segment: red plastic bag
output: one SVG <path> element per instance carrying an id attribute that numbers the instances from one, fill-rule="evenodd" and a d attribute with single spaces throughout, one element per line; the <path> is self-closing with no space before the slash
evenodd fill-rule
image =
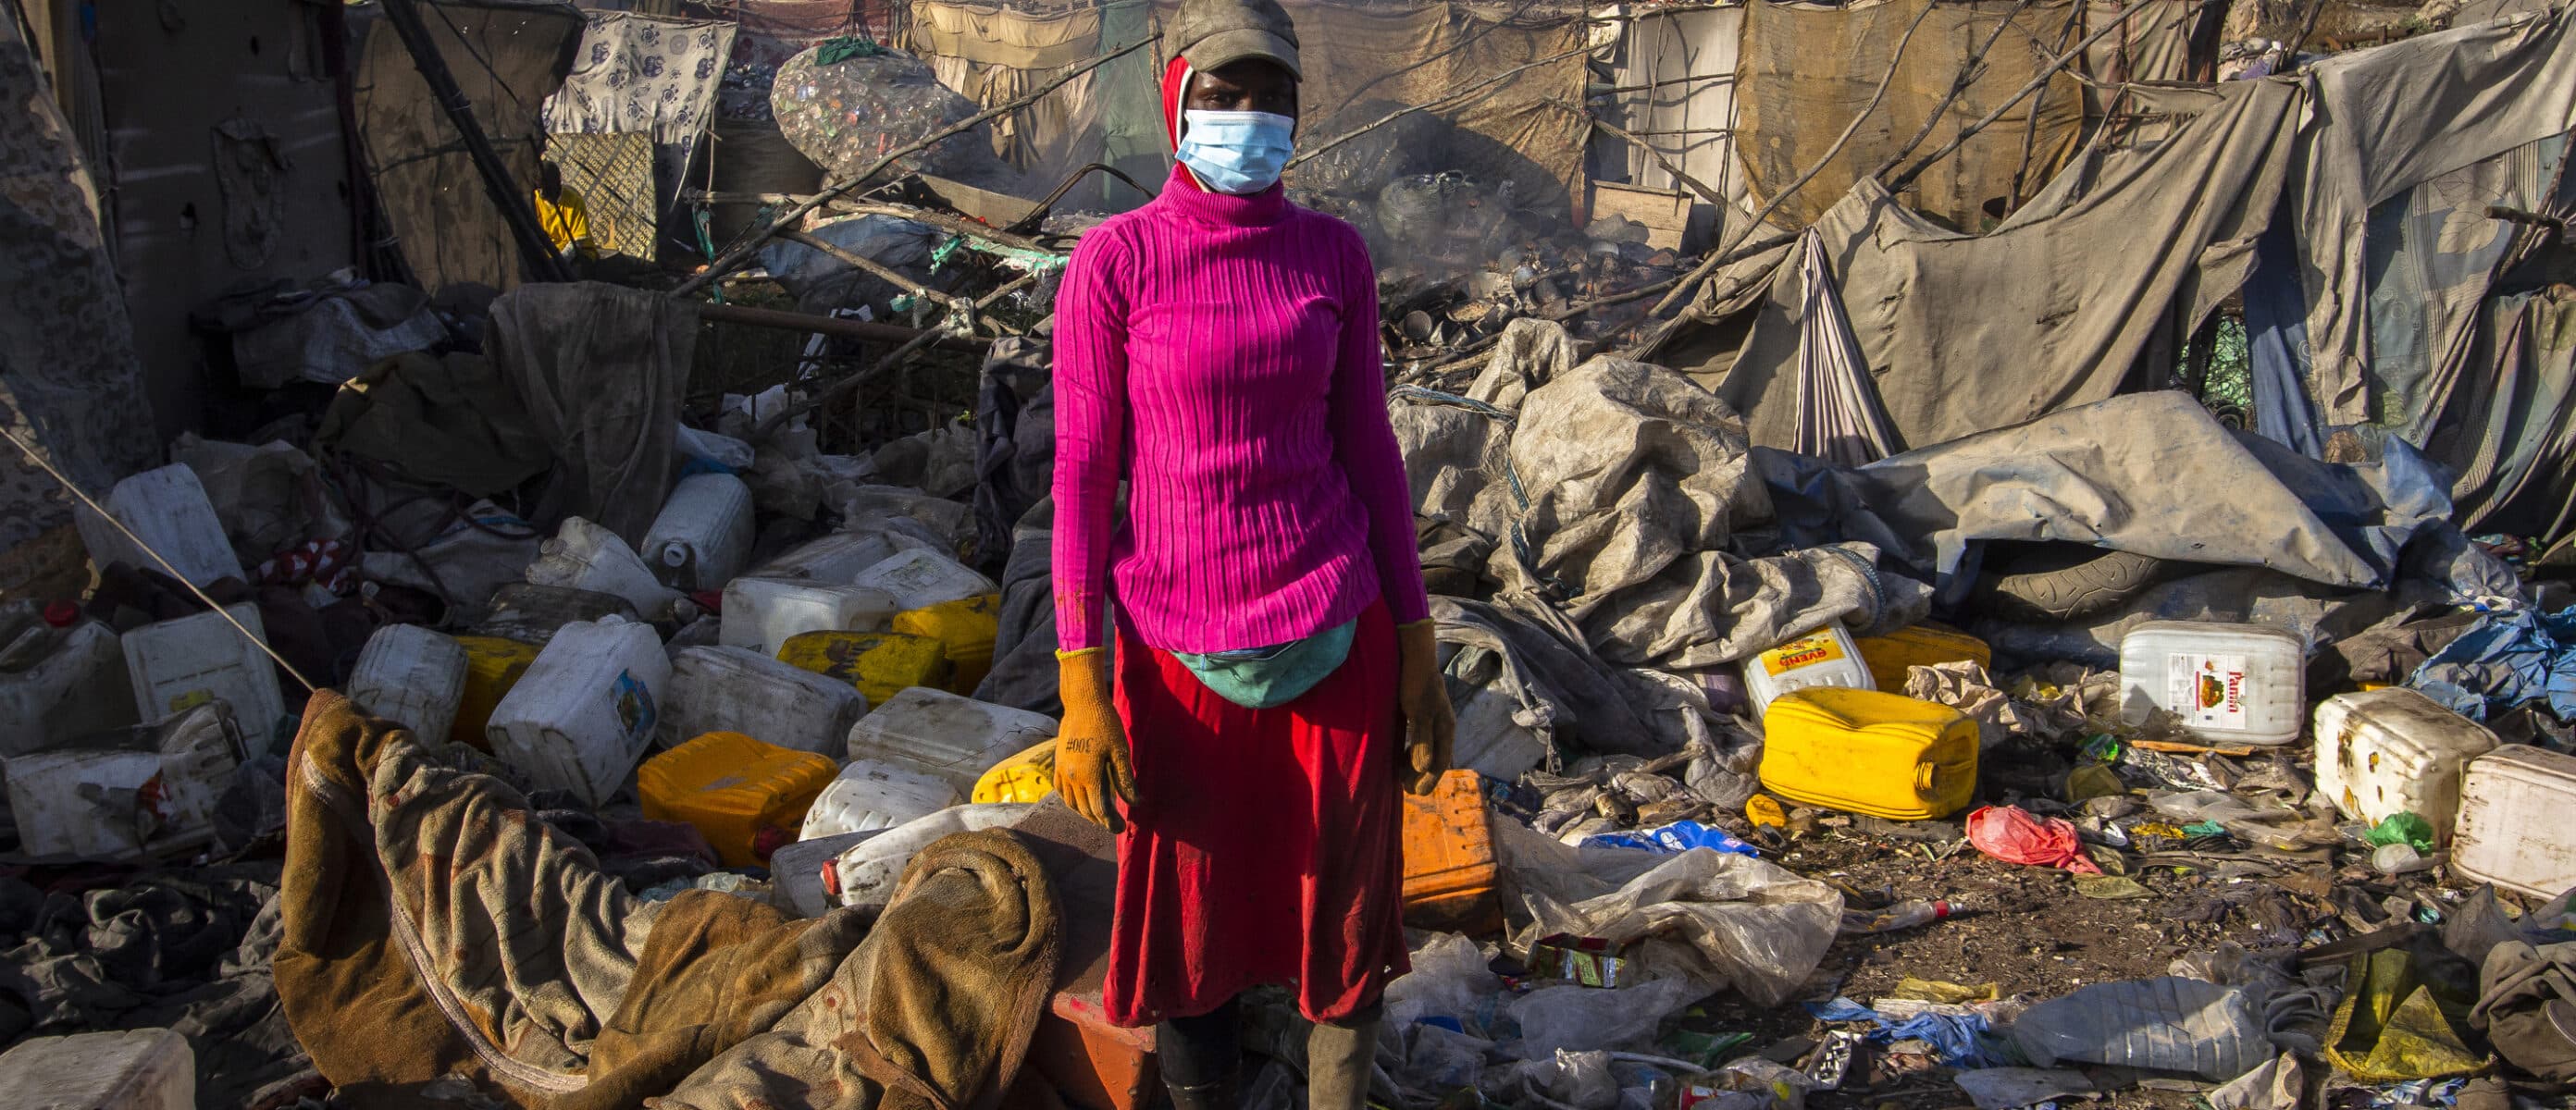
<path id="1" fill-rule="evenodd" d="M 2080 846 L 2075 827 L 2064 819 L 2041 817 L 2015 806 L 1985 806 L 1971 813 L 1964 822 L 1968 841 L 1984 854 L 2003 861 L 2029 865 L 2062 867 L 2079 874 L 2095 875 L 2102 873 Z"/>

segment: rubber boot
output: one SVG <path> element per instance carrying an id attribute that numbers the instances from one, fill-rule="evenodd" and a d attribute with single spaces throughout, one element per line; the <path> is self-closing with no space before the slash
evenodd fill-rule
<path id="1" fill-rule="evenodd" d="M 1213 1081 L 1187 1086 L 1166 1082 L 1165 1087 L 1174 1110 L 1240 1110 L 1240 1076 L 1235 1073 Z"/>
<path id="2" fill-rule="evenodd" d="M 1340 1023 L 1316 1023 L 1308 1037 L 1308 1105 L 1311 1110 L 1364 1110 L 1374 1069 L 1375 1050 L 1383 1011 L 1373 1009 Z"/>

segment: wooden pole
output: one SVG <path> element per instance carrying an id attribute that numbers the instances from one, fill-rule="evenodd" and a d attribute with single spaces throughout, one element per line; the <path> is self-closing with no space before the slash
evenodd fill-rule
<path id="1" fill-rule="evenodd" d="M 536 281 L 559 282 L 572 280 L 572 275 L 542 229 L 529 196 L 511 176 L 472 113 L 472 109 L 416 8 L 417 0 L 383 0 L 383 15 L 393 26 L 432 95 L 460 135 L 469 156 L 521 252 L 530 277 Z"/>
<path id="2" fill-rule="evenodd" d="M 926 335 L 945 348 L 980 351 L 989 346 L 991 340 L 888 324 L 737 305 L 711 303 L 698 305 L 698 315 L 703 320 L 809 333 L 876 342 L 909 343 Z"/>

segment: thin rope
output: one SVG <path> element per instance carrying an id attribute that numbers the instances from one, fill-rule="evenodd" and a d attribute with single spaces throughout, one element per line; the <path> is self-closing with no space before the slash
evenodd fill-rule
<path id="1" fill-rule="evenodd" d="M 320 688 L 191 581 L 165 557 L 74 483 L 48 460 L 7 428 L 0 428 L 0 436 L 4 436 L 34 463 L 85 505 L 112 525 L 130 541 L 160 564 L 163 569 L 271 659 L 309 693 L 319 692 Z"/>

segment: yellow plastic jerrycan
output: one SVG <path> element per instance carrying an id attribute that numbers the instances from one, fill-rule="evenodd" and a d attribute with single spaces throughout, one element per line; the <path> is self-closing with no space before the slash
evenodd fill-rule
<path id="1" fill-rule="evenodd" d="M 943 644 L 932 637 L 890 632 L 815 631 L 791 636 L 778 651 L 778 659 L 791 665 L 851 683 L 865 694 L 871 707 L 882 707 L 902 690 L 919 685 L 945 690 L 953 671 Z"/>
<path id="2" fill-rule="evenodd" d="M 1781 797 L 1798 803 L 1903 821 L 1944 817 L 1967 806 L 1976 788 L 1979 735 L 1975 722 L 1952 707 L 1879 691 L 1819 686 L 1792 691 L 1775 700 L 1764 715 L 1765 740 L 1759 771 L 1762 785 Z"/>
<path id="3" fill-rule="evenodd" d="M 495 708 L 516 684 L 541 651 L 537 646 L 499 637 L 479 636 L 457 636 L 455 641 L 466 650 L 466 673 L 449 739 L 487 752 L 491 749 L 485 728 Z"/>
<path id="4" fill-rule="evenodd" d="M 636 776 L 646 819 L 685 822 L 699 829 L 727 866 L 756 866 L 766 861 L 761 849 L 764 830 L 780 830 L 772 837 L 792 842 L 814 800 L 839 772 L 836 762 L 826 756 L 772 746 L 736 732 L 706 733 L 644 761 Z"/>
<path id="5" fill-rule="evenodd" d="M 940 641 L 952 668 L 948 691 L 970 696 L 990 670 L 998 631 L 999 594 L 985 594 L 903 612 L 892 618 L 891 627 L 895 632 L 928 637 Z"/>
<path id="6" fill-rule="evenodd" d="M 1035 803 L 1054 793 L 1055 741 L 1051 738 L 1028 748 L 985 771 L 976 784 L 970 800 L 976 804 L 999 803 Z"/>

